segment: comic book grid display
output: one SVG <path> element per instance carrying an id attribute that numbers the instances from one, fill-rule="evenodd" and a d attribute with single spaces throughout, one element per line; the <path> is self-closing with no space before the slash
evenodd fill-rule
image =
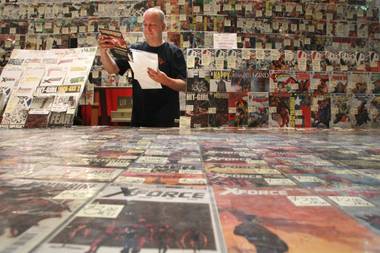
<path id="1" fill-rule="evenodd" d="M 0 126 L 10 128 L 29 128 L 53 126 L 68 126 L 72 125 L 79 101 L 85 86 L 86 81 L 92 66 L 96 52 L 96 47 L 87 47 L 89 48 L 66 49 L 55 49 L 39 51 L 37 50 L 22 50 L 14 49 L 8 63 L 1 73 L 0 90 L 0 118 L 2 118 Z"/>
<path id="2" fill-rule="evenodd" d="M 93 253 L 118 252 L 128 253 L 171 252 L 225 252 L 232 253 L 250 252 L 317 253 L 360 252 L 376 253 L 380 246 L 380 192 L 379 188 L 380 140 L 378 129 L 366 130 L 338 130 L 334 131 L 285 129 L 216 129 L 132 129 L 97 127 L 56 128 L 53 135 L 50 129 L 20 129 L 16 131 L 2 129 L 0 136 L 2 147 L 0 166 L 1 198 L 0 253 L 31 252 Z"/>
<path id="3" fill-rule="evenodd" d="M 226 0 L 190 1 L 186 0 L 158 1 L 36 1 L 19 1 L 0 2 L 2 21 L 0 29 L 1 63 L 5 65 L 13 48 L 28 49 L 42 49 L 97 46 L 96 38 L 99 28 L 121 31 L 129 43 L 143 41 L 142 28 L 142 14 L 147 7 L 159 6 L 167 15 L 167 32 L 164 38 L 182 48 L 187 56 L 189 71 L 188 92 L 185 96 L 182 109 L 183 115 L 192 116 L 192 127 L 217 126 L 273 127 L 378 127 L 379 59 L 380 41 L 379 7 L 375 1 L 354 0 L 328 1 L 252 1 Z M 92 104 L 95 86 L 128 85 L 128 77 L 109 76 L 101 67 L 97 56 L 81 103 Z M 237 50 L 214 50 L 213 37 L 214 33 L 237 33 Z"/>

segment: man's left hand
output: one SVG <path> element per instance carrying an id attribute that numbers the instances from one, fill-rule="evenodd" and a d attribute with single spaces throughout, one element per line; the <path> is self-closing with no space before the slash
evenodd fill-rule
<path id="1" fill-rule="evenodd" d="M 159 70 L 155 70 L 151 68 L 148 68 L 147 74 L 148 72 L 149 77 L 155 81 L 164 85 L 167 85 L 168 80 L 168 76 L 163 72 Z"/>

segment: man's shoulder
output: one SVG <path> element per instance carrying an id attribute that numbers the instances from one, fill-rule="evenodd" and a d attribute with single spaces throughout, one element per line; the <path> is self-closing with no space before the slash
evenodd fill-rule
<path id="1" fill-rule="evenodd" d="M 166 47 L 173 51 L 181 51 L 181 49 L 174 44 L 175 43 L 165 42 Z"/>

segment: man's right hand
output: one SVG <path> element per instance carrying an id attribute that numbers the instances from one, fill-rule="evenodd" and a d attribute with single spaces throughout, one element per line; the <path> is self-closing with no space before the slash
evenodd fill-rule
<path id="1" fill-rule="evenodd" d="M 127 47 L 127 45 L 124 40 L 115 38 L 110 36 L 104 35 L 99 35 L 98 40 L 99 47 L 103 49 L 113 48 L 117 46 L 122 47 Z"/>

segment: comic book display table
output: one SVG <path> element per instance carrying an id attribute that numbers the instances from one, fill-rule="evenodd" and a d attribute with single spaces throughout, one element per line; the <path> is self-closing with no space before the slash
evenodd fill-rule
<path id="1" fill-rule="evenodd" d="M 263 129 L 169 129 L 97 127 L 73 127 L 50 129 L 0 129 L 0 253 L 11 252 L 99 253 L 110 252 L 208 252 L 259 252 L 378 252 L 380 245 L 380 130 L 353 130 L 331 129 L 327 130 Z"/>

